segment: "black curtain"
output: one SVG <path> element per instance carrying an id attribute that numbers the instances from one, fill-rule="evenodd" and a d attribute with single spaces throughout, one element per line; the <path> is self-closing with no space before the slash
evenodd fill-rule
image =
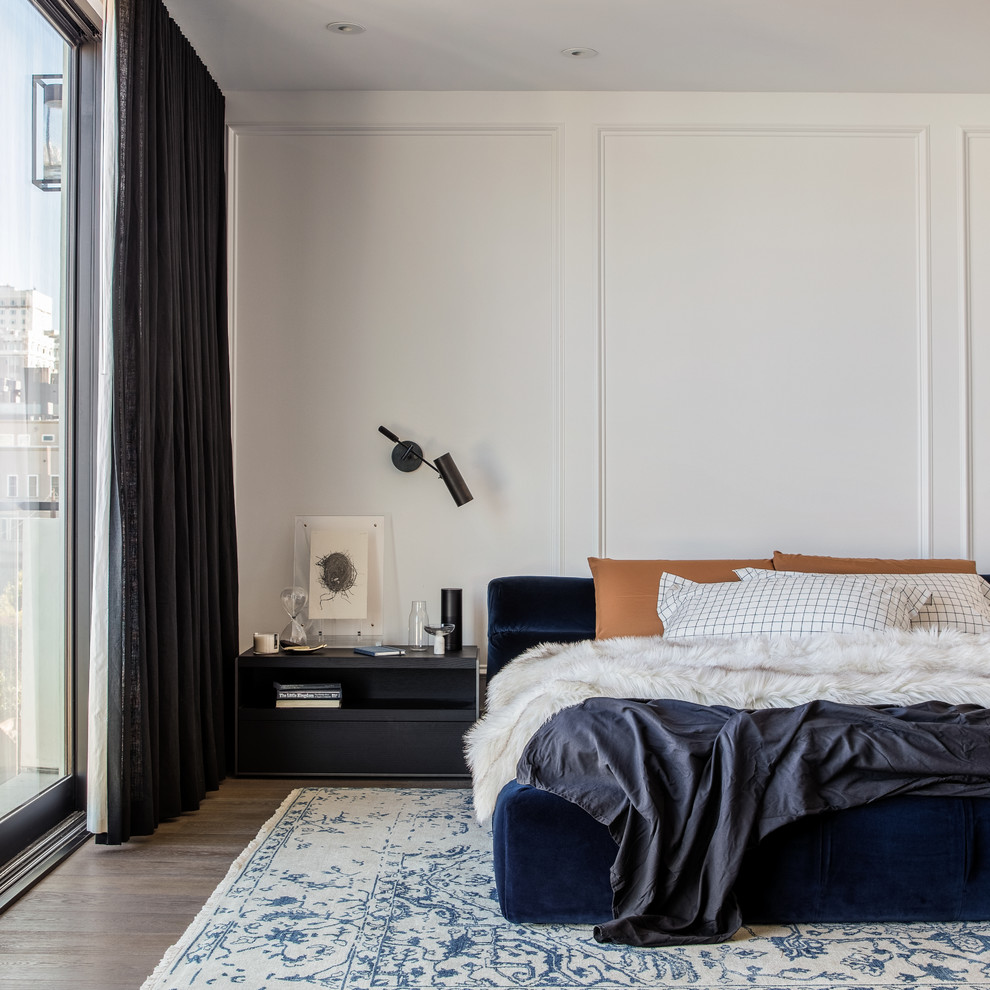
<path id="1" fill-rule="evenodd" d="M 114 386 L 111 533 L 109 828 L 103 842 L 116 843 L 153 832 L 160 821 L 197 808 L 206 791 L 216 789 L 226 770 L 224 673 L 237 653 L 237 583 L 228 369 L 223 95 L 159 0 L 118 0 L 119 172 L 113 287 Z"/>

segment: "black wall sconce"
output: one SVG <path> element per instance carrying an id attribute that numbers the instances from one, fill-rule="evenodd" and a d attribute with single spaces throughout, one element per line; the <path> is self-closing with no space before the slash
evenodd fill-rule
<path id="1" fill-rule="evenodd" d="M 61 75 L 49 74 L 34 74 L 32 78 L 32 183 L 43 191 L 60 191 L 62 172 L 63 81 Z"/>
<path id="2" fill-rule="evenodd" d="M 384 426 L 380 426 L 378 431 L 395 444 L 391 456 L 393 465 L 402 472 L 410 472 L 419 468 L 421 464 L 425 464 L 437 473 L 446 485 L 457 506 L 462 506 L 474 498 L 449 453 L 437 457 L 434 464 L 424 458 L 421 446 L 411 441 L 400 440 L 398 436 Z"/>

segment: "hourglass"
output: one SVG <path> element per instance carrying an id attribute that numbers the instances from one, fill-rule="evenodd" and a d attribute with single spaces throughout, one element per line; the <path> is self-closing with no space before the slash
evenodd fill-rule
<path id="1" fill-rule="evenodd" d="M 308 595 L 302 587 L 294 586 L 283 589 L 281 593 L 281 602 L 290 619 L 289 623 L 283 630 L 280 636 L 280 642 L 287 645 L 305 646 L 307 642 L 307 633 L 297 617 L 308 602 Z"/>

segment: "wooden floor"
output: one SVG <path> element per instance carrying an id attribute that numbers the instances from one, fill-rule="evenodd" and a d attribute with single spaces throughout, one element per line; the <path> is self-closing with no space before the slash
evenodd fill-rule
<path id="1" fill-rule="evenodd" d="M 0 915 L 0 988 L 12 990 L 138 990 L 170 945 L 182 935 L 237 856 L 295 786 L 467 786 L 467 781 L 342 781 L 231 779 L 207 797 L 199 811 L 162 824 L 154 835 L 115 847 L 86 844 Z"/>

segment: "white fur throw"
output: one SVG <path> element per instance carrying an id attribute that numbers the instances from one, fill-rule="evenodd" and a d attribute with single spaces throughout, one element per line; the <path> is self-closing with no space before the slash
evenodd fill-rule
<path id="1" fill-rule="evenodd" d="M 466 735 L 466 756 L 473 775 L 475 812 L 481 822 L 491 818 L 500 789 L 515 776 L 515 766 L 528 740 L 555 712 L 593 697 L 646 699 L 665 698 L 746 709 L 789 707 L 820 699 L 853 704 L 910 704 L 932 700 L 990 707 L 990 634 L 889 630 L 881 632 L 825 633 L 795 638 L 757 636 L 672 640 L 659 637 L 631 637 L 537 646 L 514 660 L 493 678 L 488 688 L 486 712 Z"/>

